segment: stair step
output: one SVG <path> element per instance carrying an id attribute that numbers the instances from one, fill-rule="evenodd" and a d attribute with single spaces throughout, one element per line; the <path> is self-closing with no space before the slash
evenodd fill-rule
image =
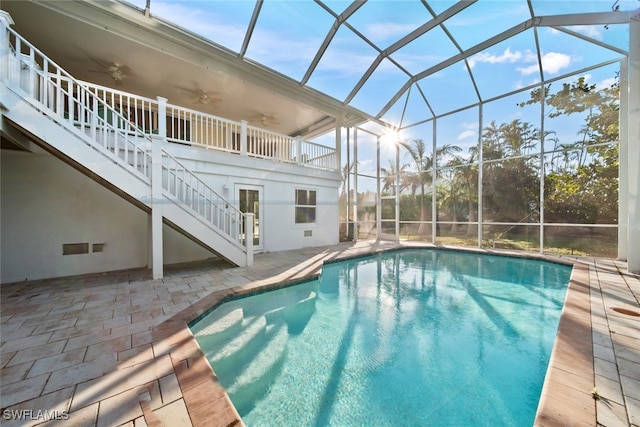
<path id="1" fill-rule="evenodd" d="M 266 345 L 262 350 L 238 376 L 234 382 L 227 388 L 230 398 L 240 413 L 243 413 L 250 409 L 256 401 L 263 397 L 269 387 L 280 373 L 285 358 L 287 345 L 289 336 L 285 323 L 279 323 L 271 326 L 267 333 L 268 341 Z"/>

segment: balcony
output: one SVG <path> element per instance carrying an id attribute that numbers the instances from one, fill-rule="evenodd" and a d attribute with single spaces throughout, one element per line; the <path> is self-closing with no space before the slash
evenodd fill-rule
<path id="1" fill-rule="evenodd" d="M 168 103 L 162 98 L 152 99 L 81 81 L 83 86 L 109 107 L 99 109 L 98 114 L 113 127 L 139 134 L 151 135 L 159 133 L 159 114 L 164 114 L 166 118 L 166 140 L 170 143 L 180 144 L 290 164 L 295 164 L 305 167 L 333 171 L 339 170 L 335 148 L 329 147 L 312 142 L 249 125 L 247 121 L 234 121 Z M 77 112 L 67 111 L 68 116 L 79 119 Z M 63 87 L 65 82 L 60 82 Z"/>

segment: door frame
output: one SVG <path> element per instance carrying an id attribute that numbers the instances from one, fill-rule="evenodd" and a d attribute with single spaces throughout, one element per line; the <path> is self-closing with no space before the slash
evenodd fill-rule
<path id="1" fill-rule="evenodd" d="M 258 214 L 253 220 L 257 222 L 257 226 L 254 227 L 254 234 L 256 229 L 258 230 L 258 240 L 259 244 L 254 246 L 254 252 L 260 252 L 264 251 L 264 202 L 263 198 L 264 194 L 264 186 L 258 185 L 236 183 L 234 186 L 234 198 L 236 202 L 236 208 L 240 209 L 240 191 L 243 190 L 258 191 Z"/>

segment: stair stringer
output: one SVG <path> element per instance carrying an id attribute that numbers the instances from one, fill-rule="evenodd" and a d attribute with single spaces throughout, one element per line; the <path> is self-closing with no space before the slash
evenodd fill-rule
<path id="1" fill-rule="evenodd" d="M 142 173 L 135 173 L 131 166 L 108 152 L 101 152 L 101 147 L 91 144 L 89 135 L 83 134 L 80 130 L 57 121 L 55 115 L 49 115 L 46 110 L 38 108 L 36 100 L 31 101 L 26 97 L 21 97 L 10 91 L 3 92 L 8 95 L 3 102 L 7 109 L 1 113 L 4 117 L 30 136 L 35 143 L 68 163 L 75 163 L 91 173 L 84 173 L 93 178 L 90 174 L 95 174 L 100 178 L 124 193 L 131 198 L 147 206 L 151 196 L 151 180 Z"/>
<path id="2" fill-rule="evenodd" d="M 165 222 L 197 243 L 217 253 L 218 255 L 237 266 L 242 266 L 246 265 L 246 254 L 243 247 L 228 239 L 222 234 L 217 232 L 212 228 L 208 226 L 195 215 L 177 202 L 165 197 L 166 203 L 162 203 L 162 215 Z"/>

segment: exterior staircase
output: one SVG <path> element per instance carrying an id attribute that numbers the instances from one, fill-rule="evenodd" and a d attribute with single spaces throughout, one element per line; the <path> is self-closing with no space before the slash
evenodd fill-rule
<path id="1" fill-rule="evenodd" d="M 24 140 L 27 150 L 33 142 L 152 215 L 152 238 L 155 278 L 162 277 L 162 233 L 160 220 L 237 266 L 251 265 L 253 259 L 252 215 L 245 215 L 185 167 L 163 147 L 167 145 L 166 124 L 166 100 L 159 99 L 156 108 L 157 131 L 145 130 L 137 123 L 131 123 L 129 117 L 85 83 L 75 79 L 9 27 L 9 17 L 5 12 L 0 18 L 0 125 L 5 135 L 18 135 L 17 140 Z M 158 258 L 160 263 L 158 275 L 156 269 Z"/>

